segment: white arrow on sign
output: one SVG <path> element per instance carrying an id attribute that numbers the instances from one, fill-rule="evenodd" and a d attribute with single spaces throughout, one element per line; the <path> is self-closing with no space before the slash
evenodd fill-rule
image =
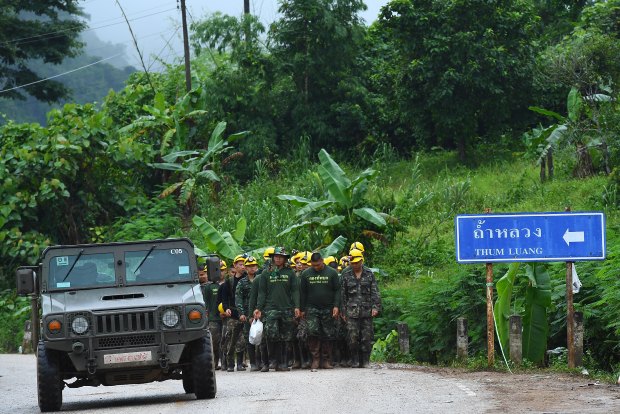
<path id="1" fill-rule="evenodd" d="M 569 247 L 571 242 L 584 242 L 584 233 L 583 231 L 571 232 L 567 229 L 563 236 L 563 239 Z"/>

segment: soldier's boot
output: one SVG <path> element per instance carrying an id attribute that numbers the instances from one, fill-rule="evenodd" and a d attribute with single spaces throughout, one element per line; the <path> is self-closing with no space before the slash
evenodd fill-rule
<path id="1" fill-rule="evenodd" d="M 372 353 L 365 351 L 367 352 L 363 352 L 362 356 L 363 362 L 362 360 L 361 367 L 364 368 L 369 368 L 370 364 L 370 354 Z"/>
<path id="2" fill-rule="evenodd" d="M 331 341 L 324 341 L 321 343 L 322 355 L 322 361 L 321 368 L 324 369 L 331 369 L 335 368 L 331 365 L 332 353 L 333 345 Z"/>
<path id="3" fill-rule="evenodd" d="M 287 363 L 287 346 L 286 342 L 279 341 L 274 343 L 274 351 L 276 358 L 276 366 L 275 371 L 288 371 L 290 370 Z"/>
<path id="4" fill-rule="evenodd" d="M 255 350 L 255 359 L 257 366 L 258 370 L 261 370 L 263 366 L 262 359 L 262 355 L 260 346 L 254 346 Z"/>
<path id="5" fill-rule="evenodd" d="M 302 364 L 301 363 L 301 354 L 299 344 L 294 342 L 293 345 L 293 352 L 294 360 L 292 365 L 292 369 L 300 369 Z"/>
<path id="6" fill-rule="evenodd" d="M 305 342 L 301 342 L 300 345 L 301 351 L 302 365 L 302 369 L 310 369 L 311 365 L 310 358 L 307 341 Z"/>
<path id="7" fill-rule="evenodd" d="M 290 341 L 292 342 L 285 342 L 284 348 L 285 350 L 285 362 L 286 360 L 287 367 L 292 367 L 292 366 L 294 362 L 293 360 L 294 356 L 294 352 L 293 350 L 295 343 L 295 342 Z"/>
<path id="8" fill-rule="evenodd" d="M 253 372 L 259 371 L 260 369 L 257 363 L 256 352 L 255 346 L 249 343 L 248 348 L 248 354 L 250 362 L 250 371 Z"/>
<path id="9" fill-rule="evenodd" d="M 244 366 L 244 352 L 238 352 L 236 353 L 237 357 L 237 371 L 245 371 L 246 369 Z"/>
<path id="10" fill-rule="evenodd" d="M 268 342 L 268 346 L 269 364 L 269 369 L 276 369 L 277 365 L 276 347 L 275 342 Z"/>
<path id="11" fill-rule="evenodd" d="M 267 339 L 262 339 L 266 342 L 265 343 L 260 345 L 260 350 L 261 354 L 262 364 L 261 372 L 268 372 L 270 367 L 269 366 L 269 357 L 270 355 L 268 351 L 268 344 L 266 340 Z"/>
<path id="12" fill-rule="evenodd" d="M 314 373 L 319 368 L 320 362 L 320 340 L 316 337 L 308 337 L 308 346 L 309 350 L 312 360 L 310 368 Z"/>
<path id="13" fill-rule="evenodd" d="M 229 356 L 228 352 L 226 356 L 227 364 L 227 372 L 234 372 L 235 365 L 234 360 L 234 354 L 232 351 Z"/>
<path id="14" fill-rule="evenodd" d="M 360 363 L 359 352 L 358 347 L 352 346 L 351 345 L 349 349 L 350 353 L 351 367 L 354 368 L 358 368 Z"/>

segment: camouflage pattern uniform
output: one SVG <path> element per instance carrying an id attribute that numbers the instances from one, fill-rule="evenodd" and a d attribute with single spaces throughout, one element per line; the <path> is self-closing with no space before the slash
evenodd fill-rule
<path id="1" fill-rule="evenodd" d="M 220 348 L 222 337 L 222 320 L 219 313 L 217 297 L 220 284 L 213 282 L 209 282 L 201 286 L 202 287 L 205 304 L 208 314 L 208 325 L 212 340 L 213 346 L 214 362 L 216 366 L 219 370 Z"/>
<path id="2" fill-rule="evenodd" d="M 246 316 L 246 321 L 244 322 L 242 334 L 239 337 L 236 348 L 237 352 L 244 352 L 247 350 L 250 357 L 250 361 L 252 370 L 256 370 L 255 350 L 253 345 L 249 344 L 249 333 L 253 311 L 250 308 L 250 300 L 251 292 L 255 279 L 250 280 L 248 275 L 237 284 L 235 302 L 240 316 L 242 315 Z"/>
<path id="3" fill-rule="evenodd" d="M 269 364 L 268 342 L 264 335 L 263 336 L 260 345 L 256 347 L 258 364 L 261 371 L 264 367 L 268 371 L 270 363 Z M 257 307 L 258 293 L 258 289 L 262 275 L 258 272 L 251 287 L 248 312 L 252 315 L 254 311 Z M 264 316 L 262 318 L 264 321 Z"/>
<path id="4" fill-rule="evenodd" d="M 341 288 L 342 296 L 342 306 L 346 319 L 349 344 L 349 351 L 351 352 L 353 367 L 369 359 L 370 354 L 374 337 L 374 331 L 371 310 L 381 311 L 381 300 L 380 295 L 375 277 L 372 271 L 366 267 L 362 267 L 362 274 L 358 280 L 352 268 L 348 267 L 342 272 L 342 284 Z"/>

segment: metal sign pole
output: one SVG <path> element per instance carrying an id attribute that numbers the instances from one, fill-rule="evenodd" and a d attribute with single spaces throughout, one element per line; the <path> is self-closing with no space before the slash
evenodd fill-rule
<path id="1" fill-rule="evenodd" d="M 573 262 L 566 262 L 566 289 L 567 311 L 567 337 L 568 359 L 568 368 L 575 368 L 575 352 L 574 329 L 574 316 L 573 293 L 572 274 L 573 266 Z"/>
<path id="2" fill-rule="evenodd" d="M 486 263 L 486 281 L 487 315 L 487 337 L 488 359 L 488 366 L 491 367 L 494 365 L 494 334 L 493 301 L 493 263 Z"/>

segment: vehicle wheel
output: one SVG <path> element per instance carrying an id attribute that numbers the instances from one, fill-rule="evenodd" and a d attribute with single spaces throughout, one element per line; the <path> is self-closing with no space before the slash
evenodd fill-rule
<path id="1" fill-rule="evenodd" d="M 38 402 L 41 412 L 56 411 L 60 410 L 62 403 L 62 392 L 64 385 L 61 377 L 59 356 L 57 352 L 51 350 L 47 350 L 43 342 L 39 342 L 37 356 L 37 380 Z"/>
<path id="2" fill-rule="evenodd" d="M 193 389 L 197 399 L 210 399 L 215 398 L 217 389 L 214 366 L 214 360 L 210 335 L 195 341 L 192 345 L 192 365 Z"/>
<path id="3" fill-rule="evenodd" d="M 189 394 L 194 392 L 193 375 L 191 366 L 188 366 L 182 369 L 182 379 L 183 387 L 186 393 Z"/>

